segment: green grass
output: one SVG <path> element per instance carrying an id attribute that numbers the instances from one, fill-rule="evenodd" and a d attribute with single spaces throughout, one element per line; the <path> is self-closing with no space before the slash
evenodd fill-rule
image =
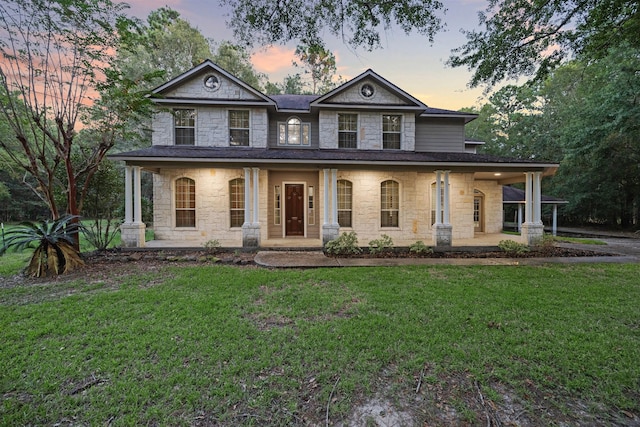
<path id="1" fill-rule="evenodd" d="M 218 266 L 191 266 L 129 275 L 115 282 L 55 282 L 0 288 L 0 416 L 3 425 L 43 424 L 180 425 L 198 424 L 260 425 L 324 424 L 324 410 L 338 378 L 331 405 L 332 420 L 345 419 L 358 400 L 377 391 L 379 377 L 387 375 L 390 386 L 411 390 L 416 387 L 415 380 L 428 365 L 429 374 L 424 383 L 436 383 L 448 375 L 467 374 L 484 387 L 495 382 L 509 385 L 526 401 L 533 386 L 549 403 L 560 407 L 568 397 L 611 410 L 640 411 L 638 388 L 640 377 L 640 285 L 640 265 L 579 264 L 538 267 L 414 267 L 293 270 L 286 271 Z M 468 421 L 474 417 L 462 403 L 455 403 Z"/>
<path id="2" fill-rule="evenodd" d="M 578 238 L 562 236 L 554 236 L 553 239 L 556 242 L 560 242 L 573 243 L 591 245 L 607 245 L 607 243 L 601 240 L 596 239 L 584 238 Z"/>

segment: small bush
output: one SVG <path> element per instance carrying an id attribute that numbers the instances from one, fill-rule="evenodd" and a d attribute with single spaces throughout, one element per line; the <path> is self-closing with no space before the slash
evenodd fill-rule
<path id="1" fill-rule="evenodd" d="M 418 241 L 414 243 L 409 247 L 409 253 L 414 253 L 420 255 L 432 254 L 433 253 L 433 249 L 425 244 L 423 241 Z"/>
<path id="2" fill-rule="evenodd" d="M 213 239 L 208 241 L 203 244 L 205 251 L 209 254 L 213 254 L 217 253 L 220 249 L 221 245 L 219 241 L 217 239 Z"/>
<path id="3" fill-rule="evenodd" d="M 361 250 L 358 244 L 357 234 L 353 231 L 348 233 L 345 232 L 337 238 L 326 243 L 325 248 L 326 253 L 332 255 L 355 255 L 361 253 Z"/>
<path id="4" fill-rule="evenodd" d="M 525 253 L 530 251 L 529 247 L 525 244 L 519 243 L 515 241 L 511 240 L 503 240 L 499 242 L 498 246 L 501 250 L 510 254 L 517 255 L 521 255 Z"/>
<path id="5" fill-rule="evenodd" d="M 376 239 L 369 242 L 369 252 L 372 254 L 377 254 L 387 252 L 391 250 L 394 245 L 391 237 L 385 234 L 383 234 L 380 239 Z"/>

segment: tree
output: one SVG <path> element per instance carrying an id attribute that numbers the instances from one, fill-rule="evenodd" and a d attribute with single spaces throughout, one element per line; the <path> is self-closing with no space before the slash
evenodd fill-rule
<path id="1" fill-rule="evenodd" d="M 14 165 L 32 178 L 34 182 L 32 189 L 46 202 L 52 218 L 58 219 L 63 211 L 76 218 L 82 208 L 82 203 L 92 177 L 101 161 L 122 132 L 131 111 L 140 109 L 146 101 L 135 89 L 133 82 L 125 79 L 111 68 L 113 49 L 119 45 L 119 30 L 126 28 L 126 19 L 122 12 L 126 6 L 106 0 L 8 0 L 0 3 L 0 50 L 3 57 L 0 68 L 0 115 L 10 127 L 14 138 L 0 138 L 0 146 Z M 94 136 L 85 144 L 75 138 L 80 128 Z M 60 206 L 56 200 L 56 191 L 65 194 L 65 206 Z"/>
<path id="2" fill-rule="evenodd" d="M 485 29 L 464 31 L 467 38 L 466 44 L 454 50 L 447 63 L 454 67 L 465 66 L 474 72 L 470 85 L 474 87 L 483 84 L 492 86 L 504 79 L 526 76 L 541 80 L 552 70 L 568 59 L 579 56 L 588 59 L 597 59 L 606 56 L 609 48 L 624 43 L 640 48 L 640 3 L 623 0 L 565 0 L 543 1 L 515 0 L 490 0 L 487 11 L 479 14 L 480 24 Z"/>
<path id="3" fill-rule="evenodd" d="M 323 34 L 328 31 L 353 47 L 363 47 L 370 51 L 380 47 L 380 32 L 397 24 L 407 35 L 414 30 L 424 35 L 433 43 L 434 34 L 443 28 L 439 14 L 445 13 L 444 5 L 439 0 L 400 0 L 396 1 L 380 0 L 361 1 L 323 0 L 251 0 L 221 0 L 222 5 L 228 5 L 232 11 L 229 23 L 237 39 L 249 45 L 256 43 L 267 45 L 297 40 L 305 44 L 321 44 Z"/>
<path id="4" fill-rule="evenodd" d="M 311 81 L 311 94 L 325 93 L 336 87 L 340 79 L 334 83 L 334 77 L 337 71 L 336 60 L 334 54 L 326 49 L 323 45 L 316 44 L 310 45 L 300 45 L 296 48 L 295 55 L 299 58 L 300 64 L 294 61 L 293 65 L 304 69 L 305 74 L 309 74 Z"/>
<path id="5" fill-rule="evenodd" d="M 266 76 L 256 71 L 251 63 L 250 56 L 246 49 L 240 46 L 227 41 L 223 41 L 217 45 L 212 61 L 243 81 L 258 90 L 262 90 L 262 82 L 266 80 Z"/>

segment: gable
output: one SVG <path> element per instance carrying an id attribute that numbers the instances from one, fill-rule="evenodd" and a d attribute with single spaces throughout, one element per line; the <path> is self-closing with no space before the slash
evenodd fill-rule
<path id="1" fill-rule="evenodd" d="M 343 106 L 371 108 L 380 107 L 402 109 L 412 109 L 418 111 L 423 111 L 428 107 L 417 99 L 380 76 L 371 70 L 367 70 L 359 76 L 346 83 L 312 102 L 312 106 L 317 107 L 321 107 L 325 106 L 330 107 Z"/>
<path id="2" fill-rule="evenodd" d="M 172 101 L 187 101 L 197 103 L 225 103 L 231 101 L 240 101 L 245 103 L 268 104 L 274 104 L 271 100 L 260 92 L 229 73 L 209 60 L 207 60 L 198 66 L 184 73 L 152 91 L 155 96 L 153 100 L 160 103 L 167 103 Z"/>

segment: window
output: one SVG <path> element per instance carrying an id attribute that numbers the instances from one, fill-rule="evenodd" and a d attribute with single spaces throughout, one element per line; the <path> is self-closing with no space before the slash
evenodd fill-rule
<path id="1" fill-rule="evenodd" d="M 308 190 L 308 224 L 311 225 L 315 225 L 315 213 L 314 192 L 314 187 L 309 185 Z"/>
<path id="2" fill-rule="evenodd" d="M 352 182 L 345 180 L 337 180 L 337 199 L 338 221 L 340 227 L 352 227 Z"/>
<path id="3" fill-rule="evenodd" d="M 398 182 L 391 180 L 381 182 L 381 227 L 399 227 L 399 186 Z"/>
<path id="4" fill-rule="evenodd" d="M 274 224 L 277 225 L 281 225 L 281 189 L 280 185 L 275 185 L 274 190 Z"/>
<path id="5" fill-rule="evenodd" d="M 338 114 L 338 148 L 357 148 L 357 128 L 358 116 L 355 114 Z"/>
<path id="6" fill-rule="evenodd" d="M 195 181 L 189 178 L 178 178 L 175 183 L 175 187 L 176 227 L 195 227 Z"/>
<path id="7" fill-rule="evenodd" d="M 195 118 L 196 114 L 194 109 L 178 109 L 174 111 L 174 125 L 175 145 L 195 145 Z"/>
<path id="8" fill-rule="evenodd" d="M 279 145 L 310 146 L 310 123 L 303 123 L 298 117 L 293 117 L 284 122 L 280 122 L 278 125 L 278 141 Z"/>
<path id="9" fill-rule="evenodd" d="M 230 209 L 230 227 L 235 228 L 242 227 L 244 222 L 245 210 L 245 202 L 244 198 L 245 194 L 245 180 L 241 178 L 237 178 L 229 181 Z"/>
<path id="10" fill-rule="evenodd" d="M 382 115 L 383 125 L 383 149 L 400 149 L 401 135 L 401 121 L 402 116 L 398 115 Z"/>
<path id="11" fill-rule="evenodd" d="M 231 146 L 249 146 L 250 132 L 250 123 L 249 117 L 250 115 L 248 110 L 229 110 L 229 141 Z"/>

